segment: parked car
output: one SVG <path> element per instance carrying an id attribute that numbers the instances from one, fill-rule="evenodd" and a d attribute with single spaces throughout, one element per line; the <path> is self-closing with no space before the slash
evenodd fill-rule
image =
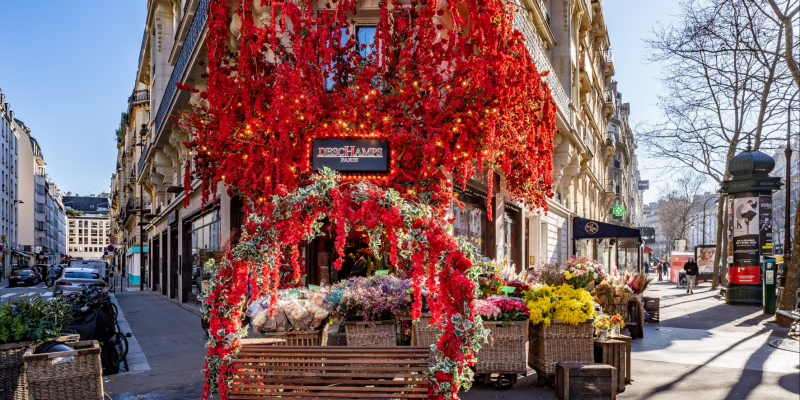
<path id="1" fill-rule="evenodd" d="M 9 278 L 9 286 L 14 287 L 18 284 L 26 284 L 35 285 L 40 282 L 39 276 L 35 270 L 31 268 L 22 268 L 20 269 L 16 269 L 11 271 Z"/>
<path id="2" fill-rule="evenodd" d="M 73 268 L 71 267 L 64 270 L 59 278 L 55 281 L 53 292 L 54 295 L 73 292 L 80 292 L 83 285 L 87 285 L 101 287 L 107 286 L 106 282 L 101 277 L 93 268 Z"/>
<path id="3" fill-rule="evenodd" d="M 71 260 L 69 266 L 71 268 L 90 268 L 95 270 L 106 283 L 109 279 L 107 265 L 105 261 L 101 260 L 93 259 L 95 260 Z"/>

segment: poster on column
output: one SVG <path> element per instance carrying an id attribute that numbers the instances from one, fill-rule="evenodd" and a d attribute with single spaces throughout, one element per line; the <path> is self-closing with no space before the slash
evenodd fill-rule
<path id="1" fill-rule="evenodd" d="M 768 195 L 761 195 L 759 198 L 759 242 L 761 250 L 760 255 L 766 258 L 773 256 L 772 219 L 772 196 Z"/>
<path id="2" fill-rule="evenodd" d="M 758 197 L 744 197 L 734 199 L 733 210 L 733 267 L 731 273 L 731 282 L 738 284 L 759 284 L 759 214 Z"/>

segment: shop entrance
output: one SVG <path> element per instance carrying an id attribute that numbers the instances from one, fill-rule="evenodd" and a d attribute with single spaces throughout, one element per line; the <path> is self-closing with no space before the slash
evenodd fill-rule
<path id="1" fill-rule="evenodd" d="M 375 271 L 386 270 L 392 272 L 394 268 L 390 265 L 387 251 L 375 256 L 369 247 L 369 239 L 367 233 L 358 227 L 349 233 L 344 248 L 345 258 L 340 271 L 336 271 L 333 263 L 340 258 L 335 248 L 336 235 L 334 226 L 326 224 L 324 230 L 325 234 L 312 240 L 305 248 L 307 263 L 307 284 L 317 285 L 326 284 L 334 284 L 353 276 L 366 276 L 373 275 Z"/>
<path id="2" fill-rule="evenodd" d="M 151 241 L 150 260 L 150 276 L 152 278 L 149 282 L 150 289 L 154 291 L 160 291 L 159 272 L 159 266 L 160 252 L 158 236 Z"/>

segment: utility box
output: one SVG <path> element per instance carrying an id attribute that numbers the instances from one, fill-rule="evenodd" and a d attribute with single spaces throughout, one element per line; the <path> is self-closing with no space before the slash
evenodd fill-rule
<path id="1" fill-rule="evenodd" d="M 775 314 L 776 310 L 776 286 L 778 278 L 777 269 L 777 264 L 775 259 L 766 259 L 762 264 L 763 276 L 762 280 L 763 290 L 763 312 L 766 314 Z"/>

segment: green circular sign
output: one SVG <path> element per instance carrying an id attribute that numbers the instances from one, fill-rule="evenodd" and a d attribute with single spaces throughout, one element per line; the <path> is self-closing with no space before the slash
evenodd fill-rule
<path id="1" fill-rule="evenodd" d="M 619 217 L 623 216 L 625 212 L 625 210 L 624 206 L 620 205 L 616 205 L 618 206 L 613 207 L 612 212 L 613 215 Z"/>

